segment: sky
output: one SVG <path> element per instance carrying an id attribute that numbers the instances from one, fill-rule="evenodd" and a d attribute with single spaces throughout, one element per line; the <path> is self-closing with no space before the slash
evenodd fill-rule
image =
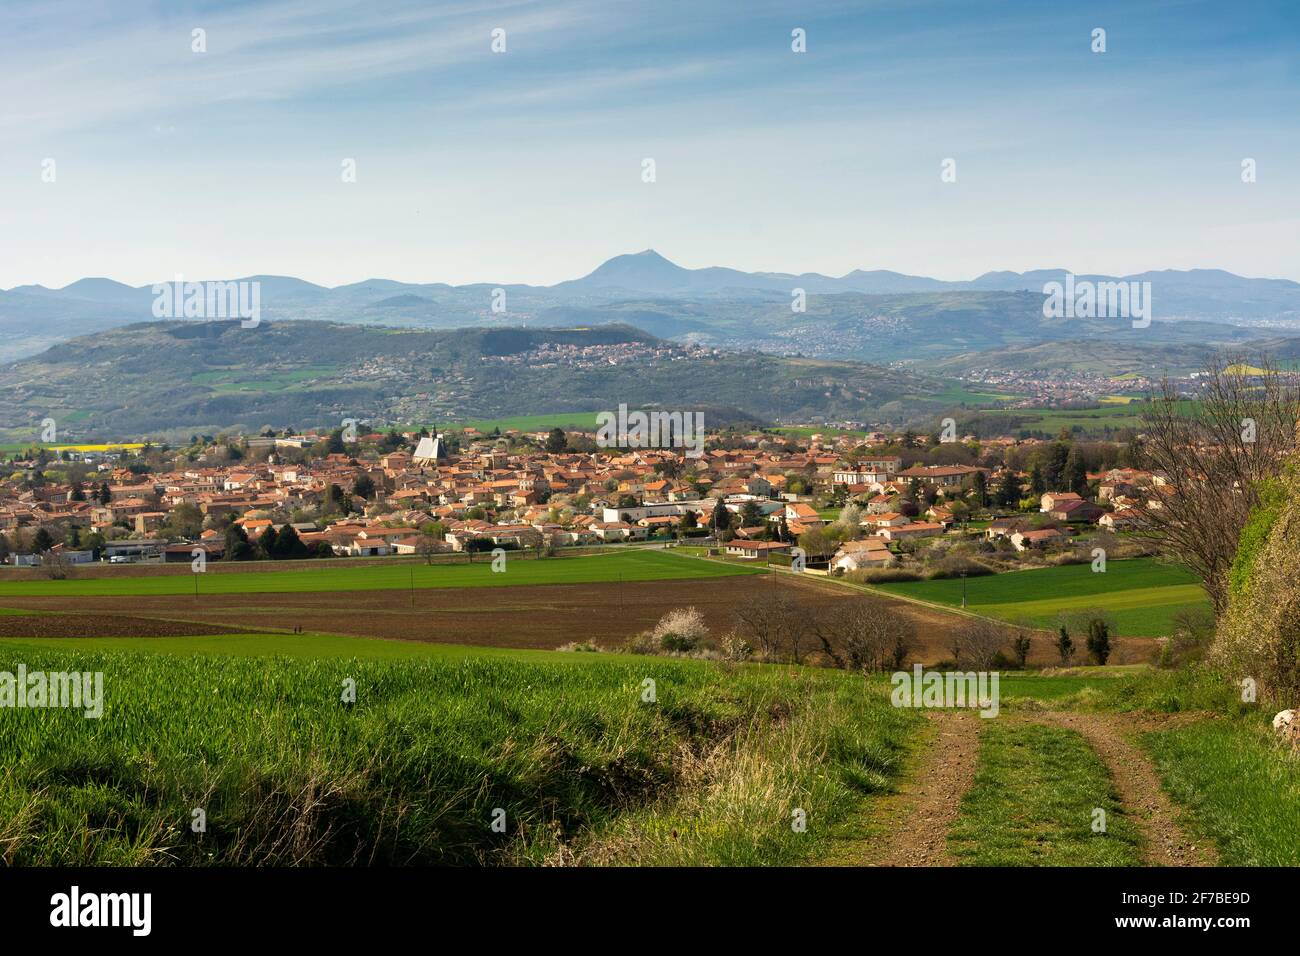
<path id="1" fill-rule="evenodd" d="M 163 279 L 288 274 L 330 286 L 377 277 L 416 282 L 549 284 L 586 274 L 610 256 L 652 248 L 683 266 L 836 274 L 871 268 L 960 280 L 988 271 L 1054 268 L 1119 275 L 1160 268 L 1221 268 L 1247 276 L 1300 277 L 1300 3 L 1282 2 L 791 2 L 704 0 L 257 2 L 0 1 L 0 289 L 33 282 L 56 288 L 88 275 L 141 285 Z M 793 52 L 793 30 L 804 30 L 807 52 Z M 1093 52 L 1095 29 L 1105 30 L 1105 52 Z M 494 30 L 504 30 L 505 52 L 492 51 Z M 1255 182 L 1242 182 L 1246 159 L 1255 161 Z M 947 159 L 955 161 L 955 182 L 941 177 Z M 344 182 L 344 162 L 355 162 L 355 181 Z"/>

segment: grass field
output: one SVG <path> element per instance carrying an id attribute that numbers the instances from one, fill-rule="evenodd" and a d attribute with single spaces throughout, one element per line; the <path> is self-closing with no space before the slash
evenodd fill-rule
<path id="1" fill-rule="evenodd" d="M 495 429 L 505 432 L 513 430 L 524 432 L 549 430 L 556 427 L 589 431 L 594 431 L 597 427 L 597 411 L 588 412 L 566 412 L 475 421 L 460 423 L 460 427 L 473 427 L 482 432 L 490 432 Z"/>
<path id="2" fill-rule="evenodd" d="M 1160 636 L 1170 632 L 1174 615 L 1181 610 L 1208 607 L 1208 601 L 1194 576 L 1183 568 L 1147 558 L 1108 562 L 1105 573 L 1093 573 L 1090 564 L 1069 565 L 968 578 L 964 580 L 968 609 L 1003 620 L 1045 628 L 1055 628 L 1061 615 L 1098 608 L 1113 614 L 1120 636 Z M 878 586 L 882 591 L 955 607 L 962 606 L 963 579 L 950 579 L 892 583 Z"/>
<path id="3" fill-rule="evenodd" d="M 367 660 L 463 661 L 469 659 L 501 659 L 535 663 L 573 664 L 635 660 L 630 655 L 612 654 L 574 653 L 383 639 L 334 634 L 233 633 L 184 637 L 90 638 L 0 638 L 0 653 L 15 653 L 64 651 L 109 652 L 121 651 L 189 655 L 196 654 L 241 657 L 279 657 L 301 659 L 326 658 L 351 658 Z"/>
<path id="4" fill-rule="evenodd" d="M 546 662 L 477 654 L 399 661 L 333 657 L 305 659 L 56 650 L 0 644 L 0 670 L 97 671 L 104 673 L 104 715 L 98 721 L 68 709 L 7 709 L 0 717 L 0 860 L 9 865 L 540 863 L 773 865 L 797 862 L 819 851 L 831 828 L 872 794 L 888 789 L 916 714 L 892 708 L 884 694 L 866 693 L 855 675 L 764 666 L 729 667 L 703 662 L 550 654 Z M 205 813 L 205 831 L 191 829 L 196 807 Z M 790 826 L 797 811 L 806 814 L 806 832 Z M 355 702 L 342 699 L 349 681 L 355 682 Z"/>
<path id="5" fill-rule="evenodd" d="M 510 559 L 508 553 L 504 572 L 494 572 L 490 555 L 480 556 L 475 563 L 438 565 L 403 562 L 334 566 L 327 559 L 312 567 L 281 571 L 238 571 L 236 565 L 214 566 L 200 576 L 192 573 L 71 578 L 58 581 L 33 577 L 0 581 L 0 601 L 6 596 L 43 596 L 194 595 L 195 589 L 204 594 L 311 592 L 404 589 L 502 587 L 525 585 L 691 579 L 758 573 L 759 569 L 694 559 L 660 551 L 630 550 L 608 554 L 544 559 Z"/>

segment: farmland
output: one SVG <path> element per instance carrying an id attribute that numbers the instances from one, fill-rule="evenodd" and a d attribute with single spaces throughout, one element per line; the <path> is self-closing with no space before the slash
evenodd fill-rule
<path id="1" fill-rule="evenodd" d="M 1111 613 L 1121 636 L 1156 636 L 1168 634 L 1178 611 L 1208 607 L 1208 601 L 1193 575 L 1180 567 L 1145 558 L 1108 562 L 1106 573 L 1093 573 L 1090 564 L 1069 565 L 968 578 L 882 584 L 880 591 L 960 608 L 964 584 L 968 609 L 997 619 L 1044 628 L 1055 627 L 1061 615 L 1099 608 Z"/>
<path id="2" fill-rule="evenodd" d="M 480 556 L 475 563 L 430 565 L 413 561 L 378 560 L 372 563 L 336 565 L 327 561 L 298 565 L 292 570 L 278 570 L 272 565 L 262 565 L 267 570 L 244 570 L 238 565 L 211 564 L 202 576 L 190 572 L 188 563 L 149 570 L 162 573 L 86 575 L 62 580 L 44 580 L 33 574 L 0 578 L 0 601 L 11 596 L 64 596 L 193 595 L 197 589 L 201 594 L 280 593 L 500 587 L 531 585 L 666 580 L 720 577 L 756 573 L 754 569 L 714 562 L 698 561 L 658 551 L 630 550 L 608 554 L 540 560 L 507 554 L 504 572 L 493 571 L 491 556 Z"/>

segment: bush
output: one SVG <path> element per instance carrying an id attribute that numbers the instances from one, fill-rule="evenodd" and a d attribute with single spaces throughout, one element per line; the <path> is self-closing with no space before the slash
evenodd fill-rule
<path id="1" fill-rule="evenodd" d="M 657 642 L 661 649 L 669 653 L 687 653 L 697 649 L 708 639 L 709 633 L 702 614 L 692 606 L 684 609 L 676 609 L 665 614 L 651 632 L 652 639 Z"/>
<path id="2" fill-rule="evenodd" d="M 602 653 L 604 649 L 592 641 L 589 640 L 581 642 L 570 642 L 555 648 L 558 652 Z"/>
<path id="3" fill-rule="evenodd" d="M 845 578 L 851 582 L 873 584 L 895 582 L 917 581 L 922 580 L 922 575 L 915 571 L 899 568 L 874 568 L 870 569 L 863 569 L 847 572 Z"/>
<path id="4" fill-rule="evenodd" d="M 960 577 L 964 571 L 967 577 L 975 577 L 991 575 L 996 572 L 992 569 L 981 563 L 954 556 L 945 558 L 935 564 L 926 575 L 927 579 L 935 580 L 948 579 Z"/>

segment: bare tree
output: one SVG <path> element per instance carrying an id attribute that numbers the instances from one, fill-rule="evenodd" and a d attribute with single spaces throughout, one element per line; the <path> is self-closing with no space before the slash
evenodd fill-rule
<path id="1" fill-rule="evenodd" d="M 1152 489 L 1148 500 L 1137 506 L 1140 534 L 1183 563 L 1201 578 L 1217 616 L 1227 608 L 1227 578 L 1242 530 L 1253 508 L 1257 506 L 1263 481 L 1279 473 L 1284 456 L 1296 447 L 1300 399 L 1293 374 L 1280 372 L 1267 358 L 1256 358 L 1253 367 L 1246 357 L 1210 360 L 1202 371 L 1198 400 L 1189 403 L 1167 379 L 1143 416 L 1143 433 L 1136 446 L 1140 466 L 1155 473 L 1160 484 Z"/>
<path id="2" fill-rule="evenodd" d="M 836 665 L 854 670 L 877 671 L 900 668 L 915 647 L 915 627 L 912 619 L 884 602 L 863 598 L 855 598 L 828 605 L 814 620 L 812 630 Z"/>
<path id="3" fill-rule="evenodd" d="M 955 645 L 958 666 L 968 665 L 977 670 L 984 671 L 991 670 L 998 654 L 1007 643 L 1003 624 L 984 618 L 971 618 L 956 632 Z"/>
<path id="4" fill-rule="evenodd" d="M 797 663 L 801 660 L 804 640 L 811 630 L 808 612 L 783 591 L 764 593 L 750 603 L 740 605 L 735 613 L 739 629 L 757 651 L 760 658 L 768 661 L 785 660 Z"/>
<path id="5" fill-rule="evenodd" d="M 436 556 L 449 550 L 449 546 L 443 541 L 432 535 L 421 535 L 416 544 L 416 553 L 425 559 L 427 564 L 432 565 Z"/>

